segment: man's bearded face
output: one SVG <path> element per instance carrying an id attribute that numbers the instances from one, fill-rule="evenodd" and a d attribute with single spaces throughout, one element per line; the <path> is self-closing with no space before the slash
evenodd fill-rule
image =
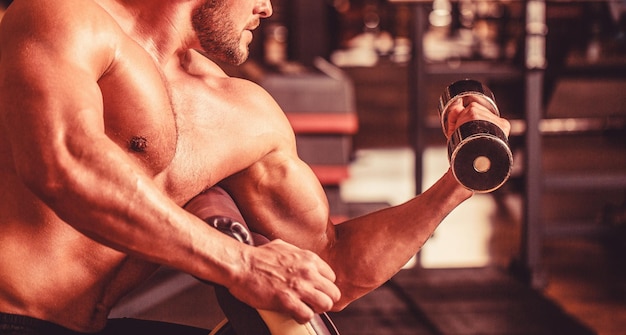
<path id="1" fill-rule="evenodd" d="M 238 30 L 229 13 L 229 9 L 224 0 L 208 0 L 194 11 L 192 18 L 192 25 L 198 37 L 201 46 L 208 55 L 217 60 L 236 65 L 243 63 L 248 57 L 249 53 L 247 45 L 242 45 L 242 31 Z"/>

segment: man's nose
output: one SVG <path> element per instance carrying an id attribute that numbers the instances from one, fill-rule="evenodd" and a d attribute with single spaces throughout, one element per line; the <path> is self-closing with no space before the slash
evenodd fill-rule
<path id="1" fill-rule="evenodd" d="M 255 14 L 259 14 L 262 18 L 266 18 L 271 16 L 273 14 L 273 10 L 272 5 L 270 0 L 259 0 L 258 3 Z"/>

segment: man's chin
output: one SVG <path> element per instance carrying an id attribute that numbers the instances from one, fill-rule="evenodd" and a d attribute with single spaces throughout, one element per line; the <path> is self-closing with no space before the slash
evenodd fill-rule
<path id="1" fill-rule="evenodd" d="M 220 60 L 220 61 L 229 65 L 238 66 L 243 64 L 247 59 L 247 57 L 233 58 L 229 58 L 225 57 L 221 59 Z"/>
<path id="2" fill-rule="evenodd" d="M 236 51 L 230 50 L 231 51 L 213 52 L 207 52 L 212 58 L 229 65 L 240 65 L 244 63 L 248 58 L 250 54 L 247 49 L 245 50 Z"/>
<path id="3" fill-rule="evenodd" d="M 207 50 L 205 48 L 205 52 L 208 57 L 216 61 L 230 65 L 237 66 L 242 64 L 249 58 L 249 53 L 246 49 L 246 52 L 234 52 L 230 51 L 226 52 L 217 52 L 211 49 Z"/>
<path id="4" fill-rule="evenodd" d="M 242 64 L 248 59 L 249 55 L 249 53 L 246 53 L 248 52 L 236 55 L 232 55 L 231 57 L 223 57 L 225 58 L 223 61 L 231 65 L 238 66 Z"/>

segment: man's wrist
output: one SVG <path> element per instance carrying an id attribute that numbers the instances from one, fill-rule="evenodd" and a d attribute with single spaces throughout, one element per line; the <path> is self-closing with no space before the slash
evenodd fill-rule
<path id="1" fill-rule="evenodd" d="M 446 185 L 450 185 L 452 189 L 450 192 L 450 197 L 454 199 L 454 198 L 458 198 L 461 202 L 468 199 L 473 196 L 474 192 L 463 185 L 455 178 L 451 168 L 449 168 L 443 178 Z"/>

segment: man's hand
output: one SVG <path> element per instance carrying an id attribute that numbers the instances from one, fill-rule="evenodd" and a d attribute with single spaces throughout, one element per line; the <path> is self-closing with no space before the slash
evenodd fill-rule
<path id="1" fill-rule="evenodd" d="M 335 284 L 335 273 L 321 258 L 311 251 L 300 249 L 281 240 L 275 240 L 261 246 L 253 248 L 246 248 L 247 252 L 243 257 L 244 268 L 241 276 L 228 287 L 231 294 L 243 302 L 257 309 L 276 311 L 289 315 L 300 323 L 307 323 L 315 314 L 329 311 L 340 298 L 341 293 Z"/>
<path id="2" fill-rule="evenodd" d="M 458 99 L 448 107 L 448 120 L 446 137 L 449 138 L 452 134 L 460 125 L 473 120 L 483 120 L 492 122 L 500 127 L 505 134 L 509 137 L 511 125 L 507 120 L 496 115 L 486 107 L 479 103 L 475 97 L 468 96 L 461 99 Z"/>
<path id="3" fill-rule="evenodd" d="M 507 139 L 510 132 L 510 124 L 507 120 L 500 118 L 497 108 L 490 98 L 477 93 L 473 94 L 464 95 L 460 94 L 445 102 L 447 106 L 441 112 L 444 129 L 448 138 L 448 155 L 450 162 L 450 170 L 458 182 L 469 190 L 480 193 L 491 192 L 503 185 L 510 176 L 513 160 L 512 154 Z M 440 105 L 444 104 L 443 95 Z"/>

